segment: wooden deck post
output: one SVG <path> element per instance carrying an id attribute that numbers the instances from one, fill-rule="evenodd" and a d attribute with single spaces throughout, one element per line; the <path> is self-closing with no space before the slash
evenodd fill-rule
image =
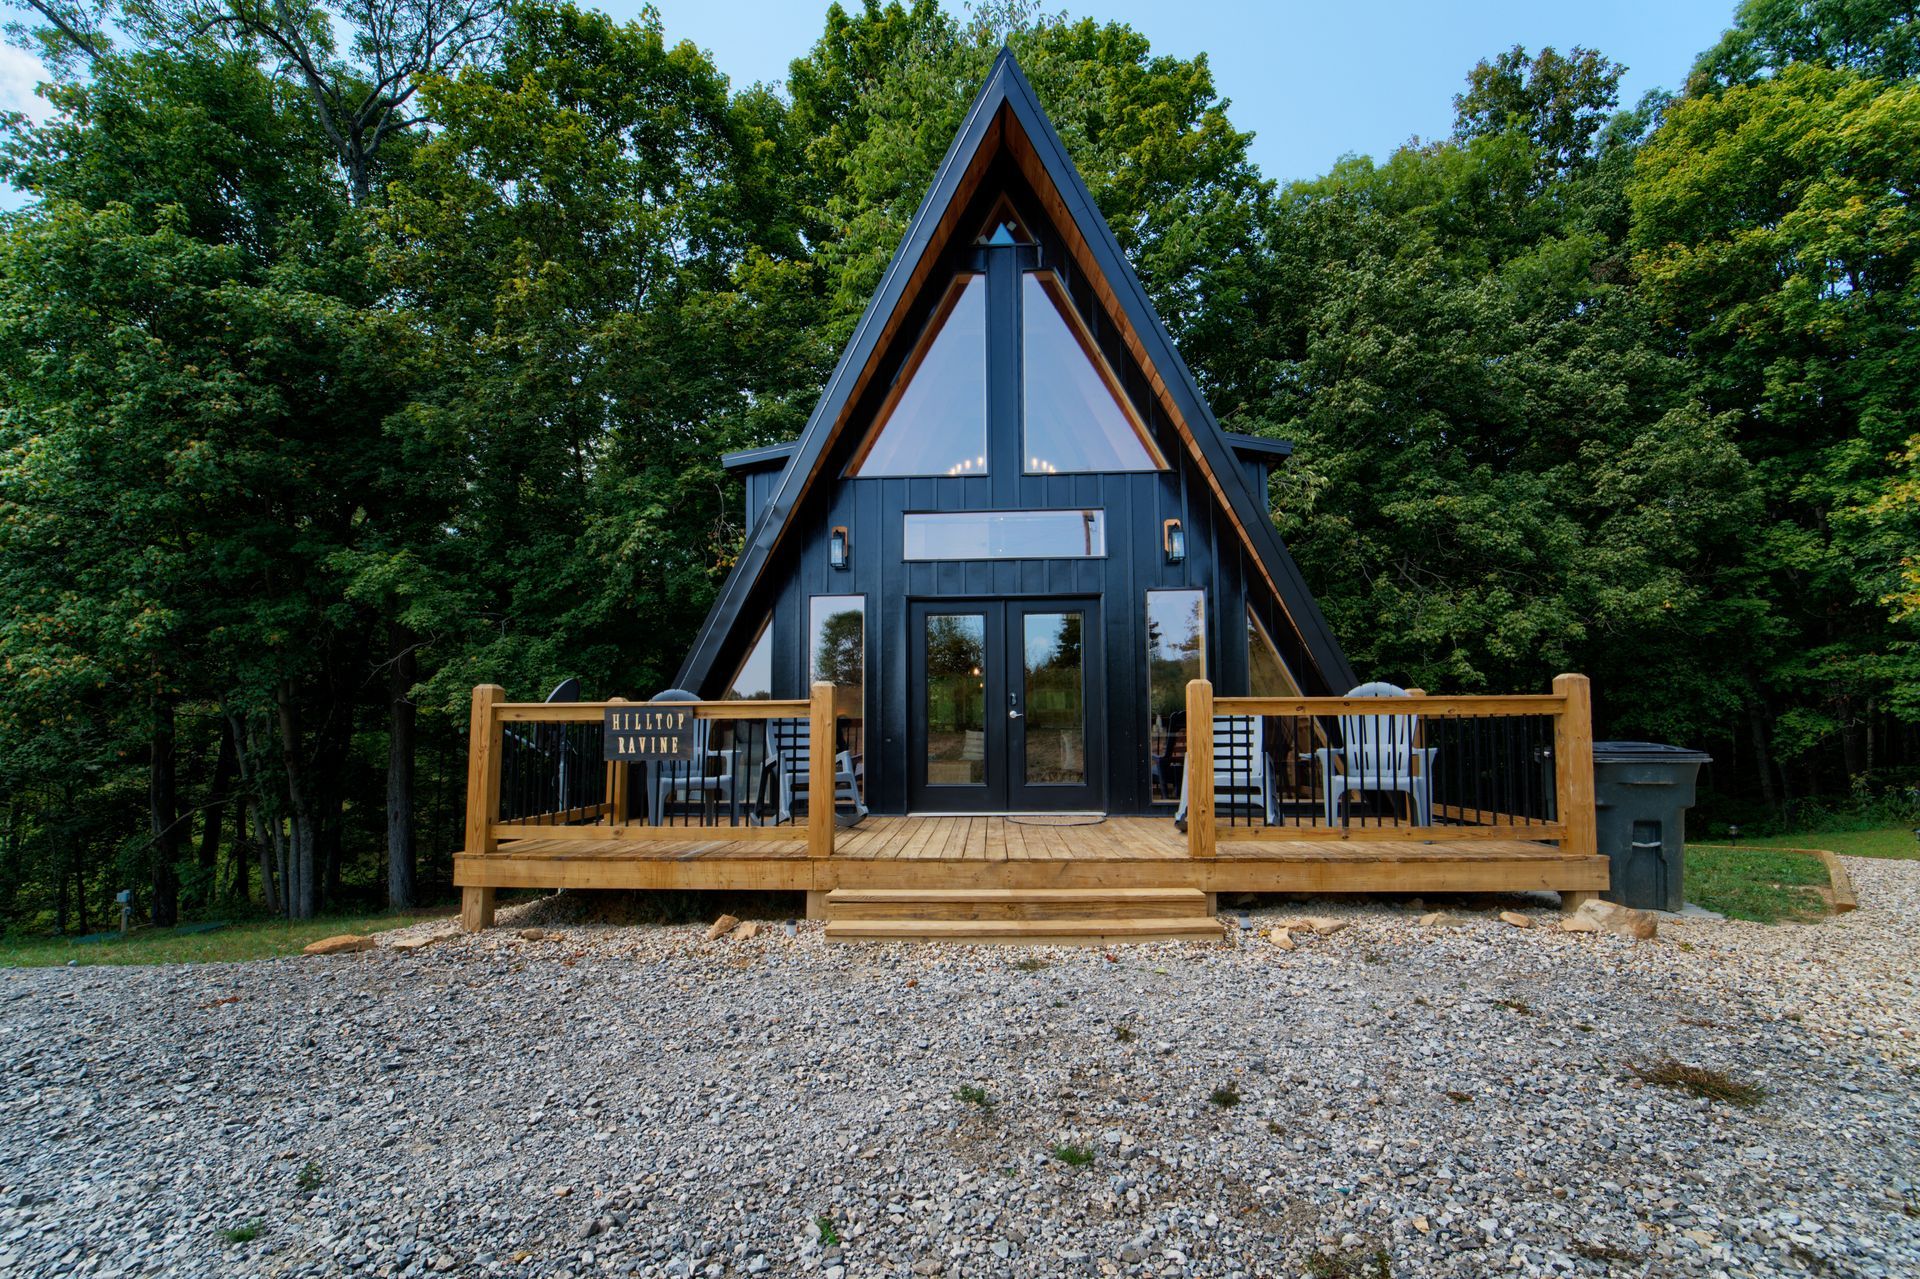
<path id="1" fill-rule="evenodd" d="M 1188 682 L 1186 706 L 1186 758 L 1184 769 L 1187 799 L 1187 831 L 1189 856 L 1197 858 L 1214 856 L 1216 843 L 1213 732 L 1213 687 L 1209 681 L 1201 679 Z"/>
<path id="2" fill-rule="evenodd" d="M 609 823 L 613 825 L 625 825 L 628 820 L 628 788 L 630 763 L 614 761 L 606 764 L 606 810 Z M 627 699 L 618 696 L 608 698 L 609 704 L 625 704 Z"/>
<path id="3" fill-rule="evenodd" d="M 835 738 L 834 687 L 830 682 L 821 681 L 812 683 L 810 695 L 808 855 L 813 858 L 829 857 L 833 849 L 836 805 L 835 778 Z"/>
<path id="4" fill-rule="evenodd" d="M 1597 832 L 1590 680 L 1581 674 L 1561 674 L 1553 680 L 1553 693 L 1565 699 L 1565 706 L 1555 717 L 1555 774 L 1559 820 L 1567 833 L 1560 846 L 1564 852 L 1585 856 L 1597 855 Z"/>
<path id="5" fill-rule="evenodd" d="M 469 855 L 492 855 L 498 847 L 491 829 L 498 815 L 501 771 L 500 726 L 496 721 L 494 707 L 505 699 L 505 690 L 497 685 L 477 685 L 472 693 L 465 851 Z M 462 929 L 475 932 L 493 923 L 494 888 L 469 886 L 462 889 Z"/>

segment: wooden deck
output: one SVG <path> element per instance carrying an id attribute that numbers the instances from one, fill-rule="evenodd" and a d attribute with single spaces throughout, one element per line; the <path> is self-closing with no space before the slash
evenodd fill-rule
<path id="1" fill-rule="evenodd" d="M 494 853 L 459 855 L 455 861 L 455 883 L 463 887 L 536 888 L 832 890 L 839 887 L 1064 888 L 1161 887 L 1209 891 L 1392 892 L 1428 893 L 1544 889 L 1589 893 L 1608 886 L 1606 858 L 1565 853 L 1552 843 L 1488 838 L 1481 829 L 1456 840 L 1363 839 L 1235 840 L 1232 827 L 1221 827 L 1214 857 L 1190 857 L 1188 837 L 1167 817 L 1064 818 L 1037 816 L 922 817 L 874 816 L 836 834 L 830 857 L 810 857 L 804 827 L 791 839 L 770 839 L 759 829 L 748 839 L 726 840 L 723 830 L 689 828 L 685 841 L 501 838 Z"/>

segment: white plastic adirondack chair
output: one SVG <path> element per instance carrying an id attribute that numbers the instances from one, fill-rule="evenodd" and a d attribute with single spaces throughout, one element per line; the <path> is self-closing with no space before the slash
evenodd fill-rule
<path id="1" fill-rule="evenodd" d="M 1430 783 L 1435 748 L 1418 746 L 1419 716 L 1411 714 L 1393 715 L 1344 715 L 1339 717 L 1344 747 L 1323 747 L 1313 752 L 1320 765 L 1326 821 L 1336 826 L 1342 822 L 1348 795 L 1358 791 L 1407 794 L 1415 823 L 1424 827 L 1432 823 Z M 1390 683 L 1371 682 L 1351 690 L 1346 697 L 1408 697 L 1407 691 Z"/>
<path id="2" fill-rule="evenodd" d="M 1216 811 L 1232 808 L 1259 809 L 1268 825 L 1279 825 L 1278 805 L 1274 780 L 1265 749 L 1263 719 L 1255 716 L 1214 716 L 1213 721 L 1214 790 Z M 1176 823 L 1184 825 L 1187 816 L 1189 768 L 1183 768 L 1179 803 L 1175 815 Z"/>
<path id="3" fill-rule="evenodd" d="M 776 774 L 778 820 L 791 822 L 793 801 L 798 794 L 810 789 L 809 759 L 811 731 L 810 720 L 796 719 L 769 720 L 770 767 Z M 851 804 L 857 820 L 866 817 L 868 813 L 862 794 L 864 768 L 848 750 L 836 753 L 834 765 L 834 802 Z"/>
<path id="4" fill-rule="evenodd" d="M 733 784 L 731 752 L 717 752 L 709 750 L 711 722 L 703 718 L 695 718 L 691 753 L 686 760 L 672 763 L 662 762 L 651 765 L 653 786 L 652 821 L 656 826 L 664 822 L 668 804 L 703 803 L 710 797 L 718 804 L 730 804 L 733 792 Z M 720 765 L 717 771 L 711 765 L 716 759 Z"/>

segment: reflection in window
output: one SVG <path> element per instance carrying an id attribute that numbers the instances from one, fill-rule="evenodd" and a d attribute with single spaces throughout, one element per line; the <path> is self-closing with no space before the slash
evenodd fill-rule
<path id="1" fill-rule="evenodd" d="M 1258 697 L 1296 697 L 1300 695 L 1299 689 L 1265 627 L 1250 605 L 1247 610 L 1247 633 L 1249 660 L 1249 694 Z"/>
<path id="2" fill-rule="evenodd" d="M 1206 677 L 1205 602 L 1202 590 L 1161 590 L 1147 592 L 1147 628 L 1150 768 L 1150 799 L 1154 802 L 1174 802 L 1179 796 L 1185 752 L 1185 703 L 1187 682 Z"/>
<path id="3" fill-rule="evenodd" d="M 1085 747 L 1083 612 L 1029 613 L 1024 616 L 1025 784 L 1083 784 L 1086 780 Z"/>
<path id="4" fill-rule="evenodd" d="M 984 276 L 968 275 L 956 280 L 934 313 L 879 410 L 866 451 L 850 469 L 857 476 L 937 476 L 983 474 L 987 463 L 986 370 L 986 284 Z"/>
<path id="5" fill-rule="evenodd" d="M 904 558 L 909 560 L 1037 559 L 1042 558 L 1098 558 L 1106 554 L 1103 510 L 1058 510 L 1054 511 L 1010 511 L 911 513 L 904 516 Z"/>
<path id="6" fill-rule="evenodd" d="M 824 595 L 811 597 L 810 609 L 809 669 L 811 681 L 828 681 L 835 686 L 834 703 L 839 735 L 836 750 L 851 751 L 857 758 L 863 754 L 864 726 L 864 595 Z M 864 777 L 864 769 L 855 768 L 856 775 Z"/>
<path id="7" fill-rule="evenodd" d="M 772 650 L 770 620 L 763 622 L 750 650 L 740 665 L 725 695 L 728 700 L 763 700 L 772 698 Z"/>
<path id="8" fill-rule="evenodd" d="M 1050 271 L 1023 275 L 1023 359 L 1025 402 L 1024 471 L 1031 473 L 1143 471 L 1160 469 L 1161 463 L 1148 441 L 1146 430 L 1057 278 Z"/>
<path id="9" fill-rule="evenodd" d="M 979 785 L 985 782 L 985 734 L 984 617 L 979 614 L 929 614 L 926 619 L 926 782 L 930 785 Z"/>

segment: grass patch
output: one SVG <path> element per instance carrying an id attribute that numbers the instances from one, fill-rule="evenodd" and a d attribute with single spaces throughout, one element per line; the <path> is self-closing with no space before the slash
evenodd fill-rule
<path id="1" fill-rule="evenodd" d="M 0 967 L 135 965 L 247 961 L 296 954 L 312 941 L 342 933 L 368 933 L 396 928 L 431 918 L 452 917 L 452 908 L 419 912 L 340 915 L 302 921 L 272 919 L 237 922 L 213 931 L 188 933 L 173 929 L 140 928 L 122 939 L 117 936 L 96 942 L 79 943 L 67 938 L 38 939 L 8 938 L 0 942 Z"/>
<path id="2" fill-rule="evenodd" d="M 1136 1037 L 1134 1030 L 1126 1023 L 1118 1023 L 1113 1026 L 1113 1038 L 1119 1042 L 1132 1042 Z"/>
<path id="3" fill-rule="evenodd" d="M 830 1248 L 840 1245 L 842 1241 L 830 1216 L 826 1214 L 818 1214 L 815 1219 L 815 1225 L 819 1235 L 819 1241 L 823 1249 Z"/>
<path id="4" fill-rule="evenodd" d="M 1524 1000 L 1516 999 L 1496 999 L 1491 1002 L 1495 1005 L 1521 1015 L 1531 1015 L 1534 1011 L 1531 1005 Z"/>
<path id="5" fill-rule="evenodd" d="M 317 1162 L 310 1161 L 302 1167 L 296 1178 L 296 1187 L 303 1192 L 313 1192 L 325 1183 L 325 1174 Z"/>
<path id="6" fill-rule="evenodd" d="M 996 1104 L 995 1100 L 982 1088 L 976 1085 L 968 1084 L 957 1087 L 953 1095 L 956 1100 L 988 1110 Z"/>
<path id="7" fill-rule="evenodd" d="M 1211 1105 L 1224 1109 L 1239 1105 L 1243 1099 L 1237 1085 L 1231 1081 L 1216 1087 L 1210 1094 L 1208 1100 Z"/>
<path id="8" fill-rule="evenodd" d="M 1050 1152 L 1053 1158 L 1072 1167 L 1084 1167 L 1094 1162 L 1095 1154 L 1090 1147 L 1069 1144 L 1054 1146 Z"/>
<path id="9" fill-rule="evenodd" d="M 1021 972 L 1034 972 L 1046 969 L 1049 965 L 1045 960 L 1032 956 L 1028 956 L 1015 961 L 1012 966 Z"/>
<path id="10" fill-rule="evenodd" d="M 1687 1092 L 1694 1096 L 1744 1107 L 1758 1105 L 1767 1093 L 1760 1086 L 1736 1080 L 1722 1072 L 1709 1068 L 1687 1065 L 1671 1058 L 1648 1066 L 1629 1065 L 1628 1069 L 1637 1077 L 1647 1082 Z"/>
<path id="11" fill-rule="evenodd" d="M 1391 1279 L 1390 1258 L 1385 1248 L 1364 1246 L 1341 1253 L 1315 1253 L 1310 1255 L 1307 1262 L 1307 1273 L 1315 1279 Z"/>
<path id="12" fill-rule="evenodd" d="M 219 1231 L 220 1237 L 229 1244 L 238 1244 L 250 1242 L 258 1238 L 262 1232 L 260 1221 L 252 1220 Z"/>
<path id="13" fill-rule="evenodd" d="M 1810 854 L 1778 850 L 1688 845 L 1685 855 L 1685 881 L 1689 900 L 1729 917 L 1767 923 L 1818 918 L 1826 914 L 1826 904 L 1818 890 L 1830 884 L 1824 862 Z"/>
<path id="14" fill-rule="evenodd" d="M 1457 1104 L 1466 1104 L 1472 1101 L 1472 1094 L 1458 1090 L 1447 1090 L 1444 1094 L 1447 1098 Z"/>
<path id="15" fill-rule="evenodd" d="M 1842 855 L 1910 860 L 1920 856 L 1920 843 L 1912 833 L 1916 822 L 1910 821 L 1895 825 L 1824 829 L 1817 826 L 1800 828 L 1780 834 L 1769 834 L 1741 840 L 1741 850 L 1822 849 Z M 1727 848 L 1732 846 L 1723 838 L 1717 837 L 1688 847 Z"/>

